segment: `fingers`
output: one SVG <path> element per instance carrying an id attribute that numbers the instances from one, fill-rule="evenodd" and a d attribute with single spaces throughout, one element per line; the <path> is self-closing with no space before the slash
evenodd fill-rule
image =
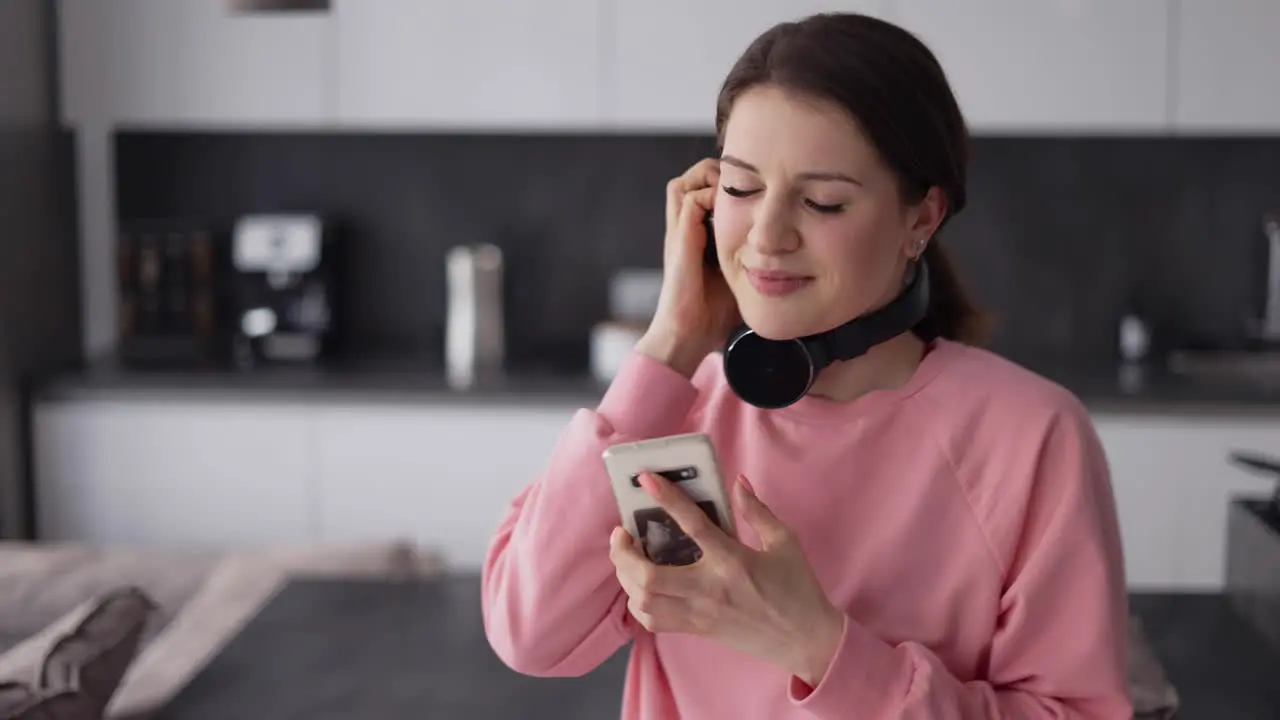
<path id="1" fill-rule="evenodd" d="M 692 166 L 681 175 L 669 181 L 667 186 L 666 219 L 668 228 L 672 227 L 677 221 L 683 208 L 683 198 L 690 191 L 709 187 L 714 188 L 718 181 L 720 164 L 718 158 L 705 158 Z"/>
<path id="2" fill-rule="evenodd" d="M 694 628 L 688 602 L 682 599 L 663 596 L 637 596 L 629 594 L 627 606 L 630 612 L 642 626 L 651 632 L 691 632 Z"/>
<path id="3" fill-rule="evenodd" d="M 645 472 L 640 474 L 639 483 L 675 521 L 680 527 L 701 549 L 704 558 L 713 553 L 724 555 L 734 552 L 737 542 L 731 538 L 696 504 L 681 490 L 669 481 L 653 473 Z"/>
<path id="4" fill-rule="evenodd" d="M 666 227 L 671 228 L 676 222 L 683 204 L 683 197 L 685 190 L 682 176 L 669 181 L 667 185 L 666 212 Z"/>
<path id="5" fill-rule="evenodd" d="M 610 555 L 615 567 L 615 573 L 622 588 L 628 597 L 628 611 L 650 632 L 673 632 L 687 630 L 682 624 L 690 617 L 688 601 L 682 596 L 659 591 L 682 587 L 687 579 L 678 571 L 682 568 L 666 568 L 655 565 L 645 558 L 625 529 L 620 527 L 615 529 L 610 539 Z"/>
<path id="6" fill-rule="evenodd" d="M 615 566 L 619 580 L 630 595 L 635 591 L 642 590 L 646 584 L 653 584 L 652 581 L 648 582 L 650 574 L 649 566 L 653 565 L 643 554 L 627 531 L 621 527 L 616 527 L 610 537 L 610 558 Z"/>
<path id="7" fill-rule="evenodd" d="M 683 245 L 679 248 L 679 255 L 691 261 L 696 261 L 700 267 L 705 245 L 710 239 L 702 222 L 705 215 L 711 210 L 716 190 L 712 188 L 703 188 L 685 193 L 677 224 L 678 230 L 672 237 Z"/>
<path id="8" fill-rule="evenodd" d="M 713 203 L 716 191 L 715 187 L 708 187 L 690 191 L 684 194 L 678 221 L 678 225 L 685 233 L 697 228 L 701 228 L 704 216 L 713 209 Z"/>
<path id="9" fill-rule="evenodd" d="M 791 539 L 791 532 L 756 495 L 752 486 L 744 475 L 738 475 L 735 491 L 737 495 L 738 507 L 744 518 L 755 531 L 761 542 L 763 551 L 787 542 Z"/>
<path id="10" fill-rule="evenodd" d="M 696 578 L 688 566 L 668 566 L 658 565 L 649 560 L 625 528 L 617 527 L 610 538 L 610 558 L 614 565 L 619 582 L 629 595 L 659 595 L 675 597 L 688 596 L 696 591 Z"/>

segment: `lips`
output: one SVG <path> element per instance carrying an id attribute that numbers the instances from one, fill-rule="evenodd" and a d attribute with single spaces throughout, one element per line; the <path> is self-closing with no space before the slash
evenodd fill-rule
<path id="1" fill-rule="evenodd" d="M 775 297 L 784 296 L 799 291 L 811 283 L 814 277 L 781 271 L 748 269 L 747 273 L 749 281 L 754 288 L 763 295 Z"/>

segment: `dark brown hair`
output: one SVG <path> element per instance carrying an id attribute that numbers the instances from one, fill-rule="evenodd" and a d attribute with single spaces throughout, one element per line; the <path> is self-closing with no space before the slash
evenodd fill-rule
<path id="1" fill-rule="evenodd" d="M 938 186 L 947 196 L 948 209 L 938 231 L 965 206 L 969 137 L 964 118 L 943 71 L 932 52 L 913 35 L 896 25 L 868 16 L 850 13 L 822 13 L 797 21 L 778 24 L 753 41 L 729 72 L 716 103 L 716 134 L 721 145 L 727 119 L 737 98 L 753 87 L 767 85 L 830 101 L 844 108 L 853 117 L 885 163 L 897 175 L 904 202 L 920 202 L 931 187 Z M 985 339 L 987 320 L 968 294 L 954 264 L 934 236 L 923 255 L 929 267 L 931 298 L 927 317 L 914 331 L 927 340 L 938 336 L 975 344 Z"/>

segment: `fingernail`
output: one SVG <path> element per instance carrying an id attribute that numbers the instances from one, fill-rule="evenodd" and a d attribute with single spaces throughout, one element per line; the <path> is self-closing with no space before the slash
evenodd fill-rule
<path id="1" fill-rule="evenodd" d="M 651 495 L 656 496 L 658 492 L 658 488 L 656 483 L 652 474 L 646 471 L 641 473 L 640 472 L 639 481 L 643 489 Z"/>
<path id="2" fill-rule="evenodd" d="M 746 476 L 740 473 L 737 477 L 740 483 L 744 488 L 747 491 L 753 495 L 755 494 L 754 488 Z"/>

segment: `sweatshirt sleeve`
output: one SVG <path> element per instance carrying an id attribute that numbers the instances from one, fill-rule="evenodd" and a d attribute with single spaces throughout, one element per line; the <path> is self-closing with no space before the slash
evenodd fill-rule
<path id="1" fill-rule="evenodd" d="M 789 689 L 791 701 L 821 720 L 852 717 L 917 720 L 1038 719 L 1128 720 L 1133 716 L 1126 671 L 1128 604 L 1118 524 L 1105 455 L 1084 410 L 1060 415 L 1043 443 L 1019 541 L 1011 560 L 984 679 L 963 681 L 953 676 L 934 653 L 917 643 L 887 644 L 847 614 L 840 644 L 824 678 L 813 688 L 792 676 Z"/>
<path id="2" fill-rule="evenodd" d="M 482 609 L 485 633 L 496 654 L 513 670 L 537 676 L 578 676 L 590 672 L 632 637 L 633 625 L 609 555 L 609 536 L 620 520 L 601 452 L 611 444 L 677 433 L 697 398 L 697 386 L 672 369 L 638 353 L 631 356 L 614 379 L 596 411 L 578 410 L 558 438 L 545 471 L 514 498 L 494 534 L 482 567 Z"/>

